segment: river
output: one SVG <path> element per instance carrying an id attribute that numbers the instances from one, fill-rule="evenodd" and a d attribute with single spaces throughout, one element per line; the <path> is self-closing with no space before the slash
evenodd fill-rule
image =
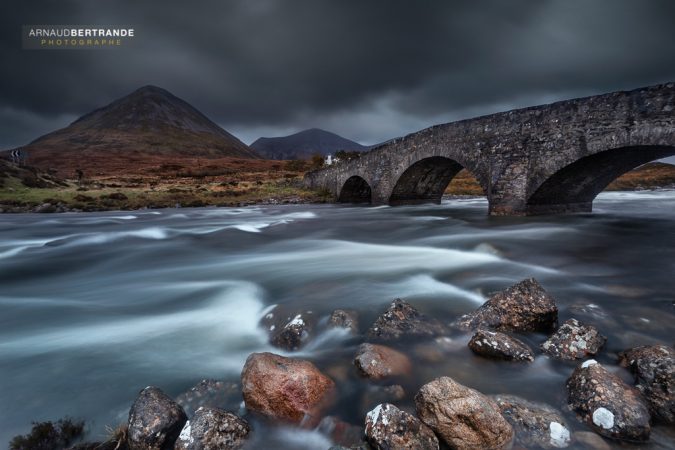
<path id="1" fill-rule="evenodd" d="M 573 316 L 596 325 L 609 341 L 598 359 L 630 381 L 626 371 L 615 367 L 616 352 L 632 346 L 660 342 L 672 345 L 675 327 L 675 191 L 600 194 L 594 204 L 594 213 L 559 217 L 489 218 L 485 199 L 448 200 L 439 205 L 400 207 L 368 207 L 329 205 L 271 206 L 236 209 L 180 209 L 48 215 L 28 214 L 0 215 L 0 448 L 16 434 L 29 432 L 31 421 L 53 420 L 66 416 L 86 419 L 91 439 L 102 438 L 105 428 L 125 421 L 131 404 L 140 389 L 153 384 L 174 397 L 206 377 L 237 381 L 245 358 L 254 351 L 274 351 L 257 323 L 267 308 L 276 303 L 311 310 L 320 318 L 337 308 L 357 309 L 364 329 L 397 297 L 405 298 L 425 313 L 449 321 L 478 307 L 489 295 L 527 277 L 535 277 L 558 300 L 561 321 Z M 401 404 L 409 405 L 417 387 L 437 376 L 448 375 L 487 394 L 511 393 L 561 406 L 565 398 L 564 383 L 574 367 L 539 355 L 533 364 L 512 364 L 489 361 L 473 356 L 466 346 L 469 335 L 448 339 L 442 362 L 418 364 Z M 357 344 L 340 333 L 321 335 L 299 354 L 323 368 L 339 363 L 349 367 Z M 331 441 L 317 432 L 299 432 L 281 428 L 257 433 L 258 448 L 327 448 Z M 366 382 L 350 375 L 341 388 L 342 397 L 333 412 L 354 423 L 363 423 L 355 407 Z M 651 448 L 675 446 L 674 432 L 657 426 Z M 546 337 L 532 334 L 527 341 L 535 347 Z M 573 427 L 583 431 L 584 426 L 567 416 Z"/>

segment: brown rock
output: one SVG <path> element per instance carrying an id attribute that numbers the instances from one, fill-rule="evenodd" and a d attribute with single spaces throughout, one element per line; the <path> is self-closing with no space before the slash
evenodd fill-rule
<path id="1" fill-rule="evenodd" d="M 439 443 L 433 431 L 419 420 L 413 416 L 391 404 L 385 403 L 377 406 L 366 415 L 365 430 L 368 442 L 377 450 L 409 449 L 424 450 L 439 450 Z"/>
<path id="2" fill-rule="evenodd" d="M 410 359 L 404 354 L 386 346 L 366 343 L 360 346 L 354 361 L 354 363 L 361 375 L 374 380 L 380 380 L 389 377 L 402 376 L 406 376 L 410 374 L 412 366 Z"/>
<path id="3" fill-rule="evenodd" d="M 546 341 L 541 346 L 542 350 L 547 354 L 555 358 L 566 360 L 584 359 L 586 357 L 595 355 L 606 342 L 606 337 L 602 336 L 595 327 L 588 325 L 582 325 L 575 319 L 569 319 Z"/>
<path id="4" fill-rule="evenodd" d="M 474 335 L 469 342 L 468 346 L 474 353 L 488 358 L 499 359 L 510 361 L 534 361 L 534 354 L 528 345 L 517 339 L 500 332 L 496 332 L 480 329 Z"/>
<path id="5" fill-rule="evenodd" d="M 649 438 L 650 430 L 650 416 L 648 410 L 639 393 L 636 389 L 626 384 L 617 376 L 609 372 L 601 365 L 594 360 L 589 360 L 577 367 L 567 382 L 568 402 L 570 409 L 576 412 L 578 417 L 598 433 L 609 438 L 630 441 L 645 441 Z"/>
<path id="6" fill-rule="evenodd" d="M 240 449 L 245 443 L 250 431 L 250 426 L 246 421 L 231 413 L 215 408 L 199 408 L 195 413 L 192 419 L 187 422 L 181 432 L 175 446 L 175 450 L 201 450 Z"/>
<path id="7" fill-rule="evenodd" d="M 438 321 L 422 314 L 406 301 L 399 299 L 395 299 L 392 303 L 387 311 L 380 316 L 368 331 L 368 338 L 375 340 L 394 340 L 399 339 L 404 336 L 408 338 L 429 338 L 444 334 L 447 332 L 446 328 Z"/>
<path id="8" fill-rule="evenodd" d="M 334 382 L 318 370 L 311 362 L 297 359 L 289 358 L 267 352 L 265 353 L 254 353 L 249 356 L 243 368 L 241 377 L 243 395 L 246 407 L 250 410 L 271 418 L 310 427 L 314 426 L 321 420 L 321 412 L 330 400 L 334 391 Z"/>
<path id="9" fill-rule="evenodd" d="M 665 345 L 655 345 L 638 347 L 620 353 L 619 358 L 621 365 L 628 368 L 634 374 L 637 388 L 645 397 L 653 418 L 657 421 L 668 424 L 675 424 L 675 349 Z"/>
<path id="10" fill-rule="evenodd" d="M 481 393 L 458 383 L 448 377 L 440 377 L 424 385 L 415 396 L 415 403 L 419 418 L 442 438 L 451 448 L 460 450 L 471 449 L 501 449 L 508 448 L 512 443 L 514 432 L 513 428 L 499 412 L 499 408 L 495 402 Z"/>
<path id="11" fill-rule="evenodd" d="M 516 439 L 516 443 L 526 448 L 542 448 L 547 449 L 568 447 L 570 443 L 570 431 L 561 413 L 547 404 L 529 401 L 516 396 L 506 395 L 492 396 L 498 406 L 501 413 L 514 428 Z"/>
<path id="12" fill-rule="evenodd" d="M 348 310 L 336 309 L 332 313 L 328 321 L 328 326 L 331 328 L 340 328 L 349 329 L 353 334 L 357 334 L 359 330 L 358 325 L 358 317 L 356 312 L 352 310 Z"/>
<path id="13" fill-rule="evenodd" d="M 461 318 L 458 323 L 461 327 L 475 329 L 482 327 L 490 328 L 501 331 L 508 331 L 525 332 L 529 331 L 542 332 L 549 332 L 557 328 L 558 310 L 554 300 L 534 278 L 529 278 L 494 295 L 474 312 Z"/>
<path id="14" fill-rule="evenodd" d="M 158 388 L 154 387 L 147 387 L 141 391 L 130 409 L 128 423 L 128 446 L 130 450 L 164 450 L 172 448 L 184 425 L 187 420 L 187 416 L 181 407 Z"/>

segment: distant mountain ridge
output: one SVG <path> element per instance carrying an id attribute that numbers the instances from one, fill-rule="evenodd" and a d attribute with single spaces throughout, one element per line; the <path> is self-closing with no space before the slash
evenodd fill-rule
<path id="1" fill-rule="evenodd" d="M 320 154 L 324 156 L 335 153 L 340 150 L 353 151 L 364 151 L 369 149 L 370 147 L 362 145 L 333 133 L 316 128 L 312 128 L 288 136 L 267 138 L 268 137 L 261 137 L 251 144 L 251 148 L 268 159 L 286 160 L 293 159 L 306 159 L 316 154 Z"/>
<path id="2" fill-rule="evenodd" d="M 40 137 L 21 148 L 30 155 L 31 163 L 44 166 L 62 159 L 85 159 L 91 157 L 122 157 L 130 155 L 145 155 L 161 157 L 193 157 L 214 158 L 231 157 L 260 159 L 259 155 L 248 146 L 216 124 L 187 102 L 156 86 L 144 86 L 128 95 L 82 116 L 66 127 Z"/>

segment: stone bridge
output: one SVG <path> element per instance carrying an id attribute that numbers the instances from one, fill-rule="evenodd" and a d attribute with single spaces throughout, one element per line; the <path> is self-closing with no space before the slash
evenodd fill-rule
<path id="1" fill-rule="evenodd" d="M 593 199 L 610 183 L 622 174 L 648 162 L 675 154 L 675 82 L 624 92 L 618 92 L 527 108 L 434 126 L 409 135 L 386 142 L 353 161 L 341 162 L 305 175 L 304 182 L 307 187 L 328 189 L 338 202 L 400 205 L 423 203 L 440 203 L 443 192 L 456 174 L 464 167 L 476 177 L 489 201 L 489 213 L 493 215 L 519 215 L 591 212 Z"/>

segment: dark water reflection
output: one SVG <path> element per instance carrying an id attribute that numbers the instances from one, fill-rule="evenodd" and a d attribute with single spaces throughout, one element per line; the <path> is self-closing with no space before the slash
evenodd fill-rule
<path id="1" fill-rule="evenodd" d="M 438 206 L 364 208 L 333 206 L 266 207 L 241 209 L 196 209 L 65 215 L 0 215 L 0 443 L 28 430 L 32 420 L 51 420 L 67 415 L 88 418 L 93 438 L 100 436 L 106 426 L 124 421 L 137 391 L 150 383 L 175 396 L 205 377 L 236 380 L 248 353 L 271 349 L 256 322 L 271 304 L 290 304 L 324 317 L 336 307 L 358 309 L 365 327 L 396 297 L 404 297 L 425 312 L 448 321 L 477 307 L 489 293 L 534 275 L 558 299 L 562 321 L 572 316 L 597 325 L 609 340 L 599 360 L 613 368 L 616 352 L 631 346 L 657 342 L 674 342 L 675 192 L 605 193 L 596 201 L 594 214 L 543 218 L 489 218 L 482 200 L 451 201 Z M 456 334 L 429 351 L 429 343 L 407 343 L 402 346 L 416 361 L 415 377 L 401 381 L 408 395 L 398 404 L 412 408 L 412 397 L 421 384 L 442 374 L 489 394 L 509 392 L 560 406 L 564 400 L 564 383 L 574 367 L 539 356 L 532 365 L 513 365 L 477 359 L 465 346 L 469 336 Z M 361 424 L 362 413 L 359 399 L 367 384 L 356 377 L 350 365 L 357 343 L 333 333 L 301 352 L 325 370 L 348 367 L 340 384 L 341 400 L 333 411 L 349 421 Z M 327 448 L 329 442 L 321 435 L 282 428 L 258 435 L 257 446 L 295 448 Z M 658 427 L 651 449 L 673 446 L 672 432 Z M 546 338 L 542 334 L 522 336 L 535 347 Z"/>

